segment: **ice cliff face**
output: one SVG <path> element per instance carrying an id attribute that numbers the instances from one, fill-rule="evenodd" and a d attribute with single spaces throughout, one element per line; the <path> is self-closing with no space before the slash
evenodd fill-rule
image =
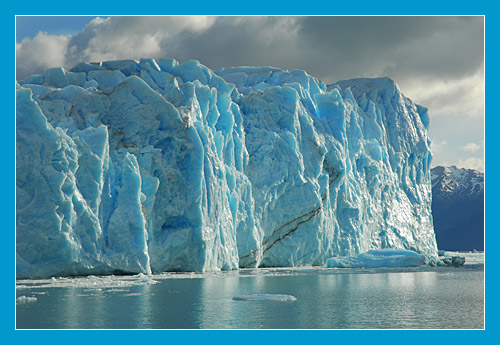
<path id="1" fill-rule="evenodd" d="M 321 265 L 331 256 L 351 255 L 382 248 L 408 249 L 428 254 L 437 252 L 431 214 L 430 153 L 427 135 L 428 119 L 426 111 L 403 96 L 395 83 L 388 79 L 362 79 L 340 82 L 329 87 L 302 71 L 242 67 L 212 71 L 193 60 L 180 65 L 175 60 L 142 59 L 138 61 L 115 61 L 78 65 L 69 72 L 59 67 L 28 78 L 17 86 L 16 244 L 18 277 L 88 274 L 223 270 L 243 267 Z"/>

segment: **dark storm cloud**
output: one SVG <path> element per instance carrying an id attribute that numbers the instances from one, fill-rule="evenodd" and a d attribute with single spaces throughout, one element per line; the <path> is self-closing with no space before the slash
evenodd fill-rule
<path id="1" fill-rule="evenodd" d="M 473 73 L 482 67 L 484 30 L 483 17 L 243 17 L 219 17 L 213 25 L 199 33 L 183 32 L 174 41 L 168 36 L 161 44 L 162 53 L 168 56 L 174 56 L 181 60 L 198 59 L 212 68 L 240 65 L 272 65 L 277 67 L 302 69 L 330 83 L 341 79 L 364 76 L 389 76 L 395 79 L 406 79 L 416 76 L 421 77 L 452 79 Z"/>
<path id="2" fill-rule="evenodd" d="M 88 60 L 111 58 L 172 57 L 181 61 L 196 59 L 212 68 L 242 65 L 269 65 L 290 69 L 303 69 L 329 83 L 345 78 L 388 76 L 398 81 L 414 77 L 452 79 L 471 74 L 481 67 L 483 59 L 483 17 L 283 17 L 112 17 L 107 20 L 95 20 L 78 34 L 71 37 L 64 57 L 68 65 Z M 35 73 L 30 71 L 17 70 L 19 74 Z M 26 49 L 25 56 L 34 53 Z"/>
<path id="3" fill-rule="evenodd" d="M 414 76 L 427 76 L 447 78 L 455 78 L 475 72 L 481 66 L 483 59 L 483 19 L 479 17 L 347 17 L 322 18 L 307 17 L 302 21 L 301 40 L 308 42 L 311 48 L 316 48 L 315 57 L 319 60 L 318 73 L 324 75 L 342 74 L 342 78 L 350 78 L 354 75 L 362 76 L 368 74 L 387 75 L 402 78 L 408 78 Z"/>
<path id="4" fill-rule="evenodd" d="M 293 48 L 296 44 L 297 18 L 287 17 L 219 17 L 211 27 L 201 33 L 195 34 L 187 32 L 183 33 L 173 41 L 167 38 L 162 44 L 162 52 L 175 56 L 180 60 L 196 59 L 213 68 L 228 66 L 249 65 L 275 65 L 279 67 L 288 67 L 292 68 L 295 61 Z"/>

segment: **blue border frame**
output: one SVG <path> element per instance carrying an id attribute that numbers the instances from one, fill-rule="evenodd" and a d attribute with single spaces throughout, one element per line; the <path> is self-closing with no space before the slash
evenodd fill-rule
<path id="1" fill-rule="evenodd" d="M 495 62 L 500 61 L 498 54 L 498 27 L 500 20 L 497 5 L 479 2 L 435 1 L 404 2 L 396 1 L 355 1 L 301 2 L 258 0 L 250 2 L 219 1 L 212 3 L 196 0 L 188 3 L 167 1 L 146 3 L 129 1 L 113 3 L 109 1 L 64 2 L 60 1 L 43 2 L 27 1 L 4 3 L 2 14 L 2 43 L 10 48 L 15 40 L 15 15 L 67 15 L 71 14 L 88 15 L 125 15 L 168 14 L 215 15 L 374 15 L 485 15 L 485 42 L 492 42 L 485 48 L 486 72 L 486 99 L 491 101 L 486 103 L 485 135 L 486 181 L 486 264 L 486 330 L 472 331 L 331 331 L 327 330 L 281 331 L 151 331 L 147 330 L 125 331 L 16 331 L 13 313 L 15 309 L 15 288 L 12 280 L 15 275 L 14 257 L 15 197 L 15 92 L 13 85 L 15 78 L 15 56 L 7 54 L 8 67 L 2 79 L 2 103 L 7 105 L 2 115 L 4 119 L 0 140 L 7 163 L 2 168 L 2 212 L 4 238 L 1 256 L 6 265 L 2 286 L 2 338 L 7 344 L 69 342 L 83 344 L 91 342 L 106 343 L 168 342 L 197 343 L 219 343 L 240 342 L 244 344 L 264 343 L 345 342 L 421 343 L 426 341 L 458 344 L 487 343 L 500 339 L 497 324 L 497 309 L 499 305 L 495 285 L 498 269 L 494 261 L 497 256 L 495 243 L 499 242 L 496 218 L 487 215 L 495 214 L 497 195 L 500 195 L 496 170 L 497 161 L 495 155 L 497 148 L 495 132 L 500 123 L 494 95 L 497 91 L 498 68 Z"/>

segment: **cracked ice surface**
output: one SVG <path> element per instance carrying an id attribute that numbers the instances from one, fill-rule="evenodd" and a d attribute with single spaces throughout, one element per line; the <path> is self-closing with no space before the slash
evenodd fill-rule
<path id="1" fill-rule="evenodd" d="M 429 122 L 426 110 L 405 97 L 391 79 L 356 79 L 329 86 L 301 71 L 245 67 L 212 71 L 195 60 L 180 65 L 174 60 L 143 59 L 80 64 L 70 71 L 59 68 L 49 69 L 42 75 L 29 77 L 17 86 L 16 169 L 16 258 L 18 278 L 74 275 L 184 271 L 203 272 L 255 267 L 323 265 L 329 257 L 353 255 L 380 248 L 405 249 L 431 255 L 437 254 L 431 214 L 430 154 L 427 130 Z"/>

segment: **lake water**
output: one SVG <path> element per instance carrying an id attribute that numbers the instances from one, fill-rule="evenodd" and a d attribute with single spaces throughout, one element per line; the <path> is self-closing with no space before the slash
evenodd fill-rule
<path id="1" fill-rule="evenodd" d="M 17 280 L 16 329 L 137 329 L 331 329 L 460 329 L 484 329 L 484 260 L 482 254 L 468 254 L 465 267 L 425 267 L 401 269 L 338 269 L 316 268 L 274 269 L 253 269 L 218 273 L 190 274 L 175 274 L 66 278 L 56 278 L 41 280 Z"/>

